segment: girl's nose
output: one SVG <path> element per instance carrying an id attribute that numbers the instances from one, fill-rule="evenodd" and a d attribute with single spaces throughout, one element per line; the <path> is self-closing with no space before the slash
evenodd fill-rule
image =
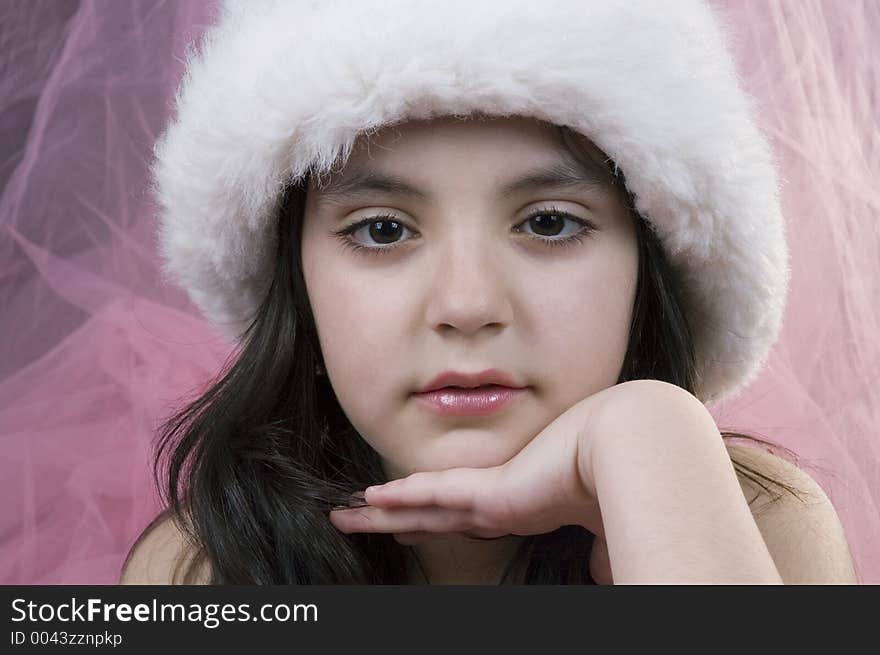
<path id="1" fill-rule="evenodd" d="M 466 246 L 451 247 L 442 256 L 435 269 L 432 282 L 428 287 L 427 311 L 430 324 L 435 327 L 447 326 L 468 334 L 474 333 L 486 325 L 504 326 L 509 324 L 513 313 L 511 303 L 511 284 L 513 277 L 503 269 L 503 263 L 487 247 L 472 243 Z"/>

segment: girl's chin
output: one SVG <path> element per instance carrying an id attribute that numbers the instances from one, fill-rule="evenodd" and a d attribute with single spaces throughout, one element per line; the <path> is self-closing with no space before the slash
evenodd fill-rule
<path id="1" fill-rule="evenodd" d="M 489 468 L 502 465 L 511 459 L 524 447 L 526 443 L 513 442 L 508 438 L 499 438 L 496 442 L 484 433 L 480 434 L 469 431 L 452 431 L 447 435 L 443 435 L 438 438 L 424 439 L 419 443 L 410 445 L 409 452 L 402 453 L 398 450 L 393 458 L 383 457 L 383 468 L 389 474 L 388 480 L 402 478 L 419 471 L 437 471 L 455 468 Z M 397 450 L 385 444 L 385 452 Z"/>
<path id="2" fill-rule="evenodd" d="M 451 457 L 440 455 L 434 458 L 422 457 L 415 463 L 405 469 L 411 472 L 426 471 L 437 471 L 455 468 L 491 468 L 505 463 L 515 455 L 515 450 L 508 453 L 477 457 L 472 454 L 460 457 Z"/>

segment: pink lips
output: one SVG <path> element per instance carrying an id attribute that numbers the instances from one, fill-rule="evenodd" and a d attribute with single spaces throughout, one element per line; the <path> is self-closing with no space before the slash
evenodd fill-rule
<path id="1" fill-rule="evenodd" d="M 525 392 L 526 388 L 514 388 L 496 385 L 488 385 L 471 389 L 448 387 L 426 392 L 417 393 L 413 395 L 428 409 L 442 415 L 486 415 L 498 411 Z"/>

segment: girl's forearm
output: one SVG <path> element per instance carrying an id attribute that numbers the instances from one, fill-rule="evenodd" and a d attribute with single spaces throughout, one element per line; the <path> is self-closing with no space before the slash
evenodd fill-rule
<path id="1" fill-rule="evenodd" d="M 781 578 L 752 515 L 719 432 L 711 415 L 696 399 L 679 401 L 675 396 L 664 398 L 662 393 L 612 421 L 597 422 L 588 467 L 600 507 L 614 584 L 782 584 Z"/>

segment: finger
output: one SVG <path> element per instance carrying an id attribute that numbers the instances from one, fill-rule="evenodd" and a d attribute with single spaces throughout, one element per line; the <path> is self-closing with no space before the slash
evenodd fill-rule
<path id="1" fill-rule="evenodd" d="M 446 538 L 454 535 L 458 533 L 443 533 L 439 532 L 435 533 L 423 531 L 413 531 L 415 532 L 395 533 L 394 535 L 394 539 L 403 545 L 413 545 L 425 542 L 426 541 Z"/>
<path id="2" fill-rule="evenodd" d="M 508 532 L 500 530 L 494 530 L 485 529 L 481 530 L 473 530 L 463 533 L 463 536 L 469 540 L 476 541 L 488 541 L 500 539 L 511 534 Z"/>
<path id="3" fill-rule="evenodd" d="M 450 533 L 415 531 L 417 532 L 395 533 L 394 539 L 403 545 L 412 545 L 422 543 L 426 541 L 452 537 L 463 537 L 470 541 L 489 541 L 501 538 L 510 534 L 497 531 L 472 531 L 464 533 Z"/>
<path id="4" fill-rule="evenodd" d="M 330 522 L 342 532 L 370 532 L 389 533 L 422 531 L 431 532 L 455 532 L 464 531 L 474 527 L 467 512 L 438 507 L 414 508 L 389 508 L 365 507 L 356 509 L 334 510 L 330 512 Z"/>
<path id="5" fill-rule="evenodd" d="M 414 473 L 406 477 L 381 485 L 368 488 L 365 493 L 367 501 L 372 505 L 384 507 L 405 506 L 438 506 L 456 510 L 473 509 L 474 499 L 486 491 L 498 475 L 499 467 L 483 468 L 471 468 L 461 467 L 442 471 L 430 471 Z"/>

